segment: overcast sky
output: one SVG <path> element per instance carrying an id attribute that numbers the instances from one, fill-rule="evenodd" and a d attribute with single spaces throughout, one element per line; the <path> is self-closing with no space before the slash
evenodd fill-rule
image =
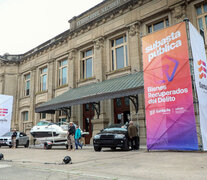
<path id="1" fill-rule="evenodd" d="M 91 8 L 104 0 L 0 0 L 0 56 L 6 53 L 13 54 L 21 54 L 26 52 L 32 49 L 46 41 L 65 31 L 65 30 L 69 29 L 69 25 L 68 20 L 78 15 Z"/>

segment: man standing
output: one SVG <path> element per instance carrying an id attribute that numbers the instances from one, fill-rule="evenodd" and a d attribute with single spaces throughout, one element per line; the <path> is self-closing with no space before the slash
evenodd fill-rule
<path id="1" fill-rule="evenodd" d="M 68 148 L 69 152 L 71 149 L 71 145 L 74 151 L 75 149 L 75 138 L 74 140 L 75 133 L 76 129 L 75 131 L 75 127 L 73 123 L 74 122 L 70 122 L 69 124 L 68 133 Z"/>
<path id="2" fill-rule="evenodd" d="M 138 135 L 138 131 L 137 127 L 133 124 L 133 121 L 131 121 L 129 122 L 128 133 L 131 143 L 131 149 L 134 150 L 138 150 L 139 148 L 139 144 L 138 140 L 139 142 L 138 138 L 139 139 Z"/>
<path id="3" fill-rule="evenodd" d="M 12 135 L 12 144 L 13 148 L 16 148 L 16 141 L 17 133 L 15 128 L 14 131 Z"/>

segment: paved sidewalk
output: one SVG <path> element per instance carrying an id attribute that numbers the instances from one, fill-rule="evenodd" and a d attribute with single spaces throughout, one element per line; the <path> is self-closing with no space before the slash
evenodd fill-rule
<path id="1" fill-rule="evenodd" d="M 5 160 L 0 162 L 0 180 L 11 180 L 13 179 L 18 180 L 22 179 L 29 180 L 43 179 L 47 180 L 64 179 L 77 180 L 75 179 L 92 180 L 100 180 L 104 179 L 119 180 L 186 180 L 206 180 L 207 176 L 207 154 L 203 152 L 147 152 L 146 148 L 142 147 L 137 151 L 122 151 L 120 150 L 112 151 L 108 149 L 104 149 L 100 152 L 96 152 L 93 150 L 93 146 L 85 146 L 82 150 L 68 151 L 63 147 L 55 147 L 50 150 L 45 150 L 38 146 L 30 148 L 25 148 L 11 149 L 4 147 L 0 148 L 0 153 L 4 153 Z M 65 156 L 70 156 L 72 159 L 72 164 L 62 164 L 62 161 Z"/>

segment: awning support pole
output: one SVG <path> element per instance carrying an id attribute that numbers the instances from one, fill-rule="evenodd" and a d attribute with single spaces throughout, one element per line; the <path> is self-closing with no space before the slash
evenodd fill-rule
<path id="1" fill-rule="evenodd" d="M 100 102 L 93 102 L 91 103 L 93 108 L 93 110 L 94 108 L 97 114 L 97 119 L 99 119 L 100 113 Z"/>
<path id="2" fill-rule="evenodd" d="M 134 106 L 136 111 L 136 115 L 138 112 L 139 106 L 138 99 L 138 95 L 133 95 L 135 96 L 128 96 L 129 100 L 130 99 Z"/>
<path id="3" fill-rule="evenodd" d="M 71 115 L 71 106 L 67 108 L 63 108 L 59 109 L 62 110 L 66 115 L 68 119 L 68 121 L 70 121 Z"/>

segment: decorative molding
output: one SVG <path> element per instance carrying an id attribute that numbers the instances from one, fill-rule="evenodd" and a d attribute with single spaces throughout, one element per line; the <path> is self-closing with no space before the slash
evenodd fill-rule
<path id="1" fill-rule="evenodd" d="M 55 88 L 55 90 L 61 89 L 69 86 L 67 85 L 69 84 L 64 84 L 66 85 L 62 85 Z"/>
<path id="2" fill-rule="evenodd" d="M 45 91 L 39 91 L 34 94 L 36 95 L 44 94 L 48 93 L 48 90 L 43 90 Z"/>
<path id="3" fill-rule="evenodd" d="M 131 72 L 131 66 L 128 66 L 117 70 L 111 71 L 106 73 L 106 79 L 110 79 L 111 77 L 114 78 L 112 77 L 117 77 L 124 74 L 125 75 L 126 74 L 130 74 Z"/>
<path id="4" fill-rule="evenodd" d="M 135 22 L 127 26 L 129 29 L 129 36 L 131 36 L 131 37 L 136 35 L 139 34 L 140 31 L 139 31 L 141 23 L 138 21 Z"/>
<path id="5" fill-rule="evenodd" d="M 179 22 L 181 22 L 186 16 L 186 6 L 184 5 L 179 5 L 173 8 L 175 9 L 172 9 L 172 16 L 177 24 L 178 21 Z"/>
<path id="6" fill-rule="evenodd" d="M 94 19 L 88 20 L 93 17 L 89 15 L 89 16 L 84 17 L 84 15 L 82 19 L 78 19 L 81 17 L 75 17 L 70 20 L 69 21 L 70 25 L 72 26 L 69 35 L 68 39 L 72 39 L 92 29 L 96 28 L 101 25 L 117 17 L 122 15 L 127 12 L 132 10 L 134 7 L 142 5 L 144 0 L 115 0 L 113 1 L 115 2 L 110 5 L 115 5 L 117 2 L 117 6 L 114 10 L 109 11 L 109 9 L 108 9 L 106 14 L 101 15 L 98 13 L 104 6 L 100 9 L 99 10 L 98 8 L 96 12 L 92 12 L 93 16 Z M 120 3 L 121 3 L 119 6 L 118 4 Z M 103 11 L 105 11 L 104 8 Z M 123 3 L 124 1 L 124 4 L 122 4 Z M 108 7 L 109 3 L 107 6 Z"/>
<path id="7" fill-rule="evenodd" d="M 141 6 L 143 4 L 143 0 L 139 0 L 138 2 L 138 6 Z"/>
<path id="8" fill-rule="evenodd" d="M 74 20 L 76 21 L 74 23 L 76 24 L 75 27 L 80 27 L 91 22 L 104 16 L 108 13 L 110 12 L 108 11 L 113 11 L 117 9 L 119 9 L 119 11 L 121 10 L 118 8 L 122 7 L 128 3 L 130 3 L 131 0 L 115 0 L 109 3 L 103 3 L 102 7 L 98 8 L 97 10 L 93 11 L 86 16 L 82 15 L 82 16 L 83 17 L 79 16 L 77 22 L 75 18 Z M 123 12 L 118 12 L 121 14 Z M 70 22 L 72 23 L 72 19 Z"/>
<path id="9" fill-rule="evenodd" d="M 34 66 L 29 70 L 34 71 L 36 71 L 37 67 L 35 66 Z"/>
<path id="10" fill-rule="evenodd" d="M 68 54 L 68 58 L 69 60 L 73 60 L 75 57 L 75 55 L 77 51 L 76 49 L 73 49 L 69 50 Z"/>
<path id="11" fill-rule="evenodd" d="M 55 60 L 55 58 L 52 58 L 48 60 L 47 63 L 53 63 Z"/>
<path id="12" fill-rule="evenodd" d="M 25 129 L 27 129 L 27 130 L 32 128 L 33 126 L 33 122 L 23 122 L 25 125 Z"/>
<path id="13" fill-rule="evenodd" d="M 77 87 L 79 87 L 91 84 L 91 83 L 95 83 L 96 81 L 96 77 L 94 76 L 86 79 L 80 79 L 76 81 Z"/>
<path id="14" fill-rule="evenodd" d="M 94 40 L 94 46 L 98 51 L 101 47 L 102 49 L 104 45 L 104 41 L 106 39 L 102 36 Z"/>

